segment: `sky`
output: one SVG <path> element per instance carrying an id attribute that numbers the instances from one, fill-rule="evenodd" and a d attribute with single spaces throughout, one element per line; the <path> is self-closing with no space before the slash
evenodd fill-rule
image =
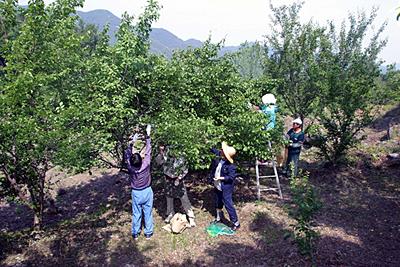
<path id="1" fill-rule="evenodd" d="M 160 18 L 152 27 L 164 28 L 184 40 L 192 38 L 204 41 L 211 35 L 211 40 L 217 42 L 225 38 L 225 45 L 239 45 L 245 41 L 263 41 L 271 28 L 269 16 L 271 12 L 269 8 L 270 1 L 274 5 L 289 4 L 295 0 L 158 0 L 161 6 Z M 388 23 L 382 37 L 388 39 L 388 43 L 380 55 L 386 64 L 396 62 L 400 63 L 400 21 L 396 21 L 396 7 L 400 7 L 400 0 L 306 0 L 300 15 L 304 22 L 312 19 L 322 25 L 331 20 L 338 25 L 348 16 L 349 12 L 355 13 L 362 10 L 369 12 L 374 6 L 379 8 L 378 15 L 374 25 L 376 30 L 384 21 Z M 143 10 L 147 2 L 146 0 L 86 0 L 82 11 L 88 11 L 96 9 L 105 9 L 110 11 L 118 17 L 125 11 L 132 15 L 138 16 Z M 20 5 L 27 4 L 28 0 L 19 0 Z M 54 0 L 45 0 L 47 4 Z"/>

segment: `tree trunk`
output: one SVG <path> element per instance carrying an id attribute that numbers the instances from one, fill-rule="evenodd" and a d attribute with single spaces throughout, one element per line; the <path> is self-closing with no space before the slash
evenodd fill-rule
<path id="1" fill-rule="evenodd" d="M 36 207 L 34 211 L 35 212 L 34 217 L 34 228 L 38 230 L 40 230 L 42 227 L 43 218 L 44 202 L 45 201 L 44 194 L 45 175 L 40 175 L 39 178 L 39 190 L 38 203 L 36 203 Z"/>
<path id="2" fill-rule="evenodd" d="M 26 202 L 28 205 L 29 203 L 29 197 L 26 193 L 17 182 L 15 176 L 15 174 L 12 174 L 7 168 L 3 166 L 3 167 L 1 170 L 2 172 L 5 176 L 14 190 L 16 191 L 21 201 Z"/>
<path id="3" fill-rule="evenodd" d="M 301 128 L 304 132 L 305 128 L 305 124 L 304 121 L 305 117 L 304 114 L 301 114 L 299 115 L 302 122 Z"/>
<path id="4" fill-rule="evenodd" d="M 34 210 L 34 229 L 36 230 L 40 230 L 42 226 L 42 213 L 41 215 L 40 210 Z"/>

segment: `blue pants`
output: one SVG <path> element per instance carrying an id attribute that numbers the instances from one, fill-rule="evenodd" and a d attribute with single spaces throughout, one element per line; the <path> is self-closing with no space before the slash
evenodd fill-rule
<path id="1" fill-rule="evenodd" d="M 221 191 L 215 188 L 216 200 L 216 208 L 218 209 L 222 209 L 224 205 L 228 213 L 230 220 L 232 223 L 236 223 L 238 220 L 237 214 L 234 206 L 232 197 L 233 191 L 233 187 L 231 188 L 225 188 Z"/>
<path id="2" fill-rule="evenodd" d="M 288 153 L 288 156 L 286 164 L 285 170 L 287 173 L 289 178 L 291 176 L 290 163 L 293 162 L 294 168 L 294 176 L 297 176 L 298 174 L 298 165 L 299 161 L 300 153 Z"/>
<path id="3" fill-rule="evenodd" d="M 153 202 L 153 192 L 151 186 L 142 190 L 136 190 L 132 189 L 132 209 L 133 213 L 132 218 L 132 235 L 140 234 L 141 230 L 142 213 L 143 211 L 145 225 L 144 230 L 144 234 L 148 235 L 149 234 L 153 234 L 153 218 L 152 214 Z"/>

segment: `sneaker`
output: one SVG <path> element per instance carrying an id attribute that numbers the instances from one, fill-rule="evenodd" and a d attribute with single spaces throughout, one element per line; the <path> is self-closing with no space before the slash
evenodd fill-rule
<path id="1" fill-rule="evenodd" d="M 234 231 L 236 231 L 241 227 L 240 224 L 235 225 L 237 224 L 235 224 L 230 228 Z"/>
<path id="2" fill-rule="evenodd" d="M 164 221 L 166 223 L 170 223 L 170 222 L 174 215 L 173 213 L 170 213 Z"/>
<path id="3" fill-rule="evenodd" d="M 139 238 L 139 234 L 132 234 L 132 238 L 135 240 L 138 240 Z"/>
<path id="4" fill-rule="evenodd" d="M 193 218 L 189 218 L 189 223 L 190 227 L 196 227 L 196 224 Z"/>
<path id="5" fill-rule="evenodd" d="M 212 222 L 211 220 L 211 224 L 216 223 L 220 223 L 221 221 L 221 219 L 219 218 L 215 218 Z"/>
<path id="6" fill-rule="evenodd" d="M 148 240 L 151 239 L 152 235 L 153 237 L 153 233 L 149 233 L 151 234 L 145 234 L 145 238 Z"/>

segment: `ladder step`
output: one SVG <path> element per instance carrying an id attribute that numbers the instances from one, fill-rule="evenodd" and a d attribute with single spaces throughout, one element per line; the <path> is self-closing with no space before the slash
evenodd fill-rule
<path id="1" fill-rule="evenodd" d="M 271 175 L 267 176 L 259 176 L 259 178 L 273 178 L 277 176 L 274 175 Z"/>
<path id="2" fill-rule="evenodd" d="M 255 162 L 255 171 L 257 183 L 257 196 L 259 200 L 260 198 L 260 192 L 263 191 L 271 191 L 276 192 L 278 193 L 280 198 L 282 199 L 282 195 L 281 188 L 279 180 L 279 176 L 277 172 L 277 168 L 278 166 L 277 161 L 276 159 L 266 160 L 260 160 L 256 159 Z M 271 187 L 261 186 L 260 183 L 260 179 L 263 178 L 275 178 L 277 187 Z M 263 167 L 272 168 L 274 171 L 274 175 L 261 175 L 260 177 L 260 168 L 258 167 Z M 272 142 L 268 141 L 268 146 L 270 150 L 272 148 L 271 143 Z"/>
<path id="3" fill-rule="evenodd" d="M 262 191 L 270 191 L 279 192 L 279 189 L 277 188 L 263 188 L 259 190 Z"/>
<path id="4" fill-rule="evenodd" d="M 269 163 L 258 163 L 255 165 L 262 166 L 273 167 L 274 164 L 278 164 L 275 162 L 276 163 L 271 162 Z"/>

